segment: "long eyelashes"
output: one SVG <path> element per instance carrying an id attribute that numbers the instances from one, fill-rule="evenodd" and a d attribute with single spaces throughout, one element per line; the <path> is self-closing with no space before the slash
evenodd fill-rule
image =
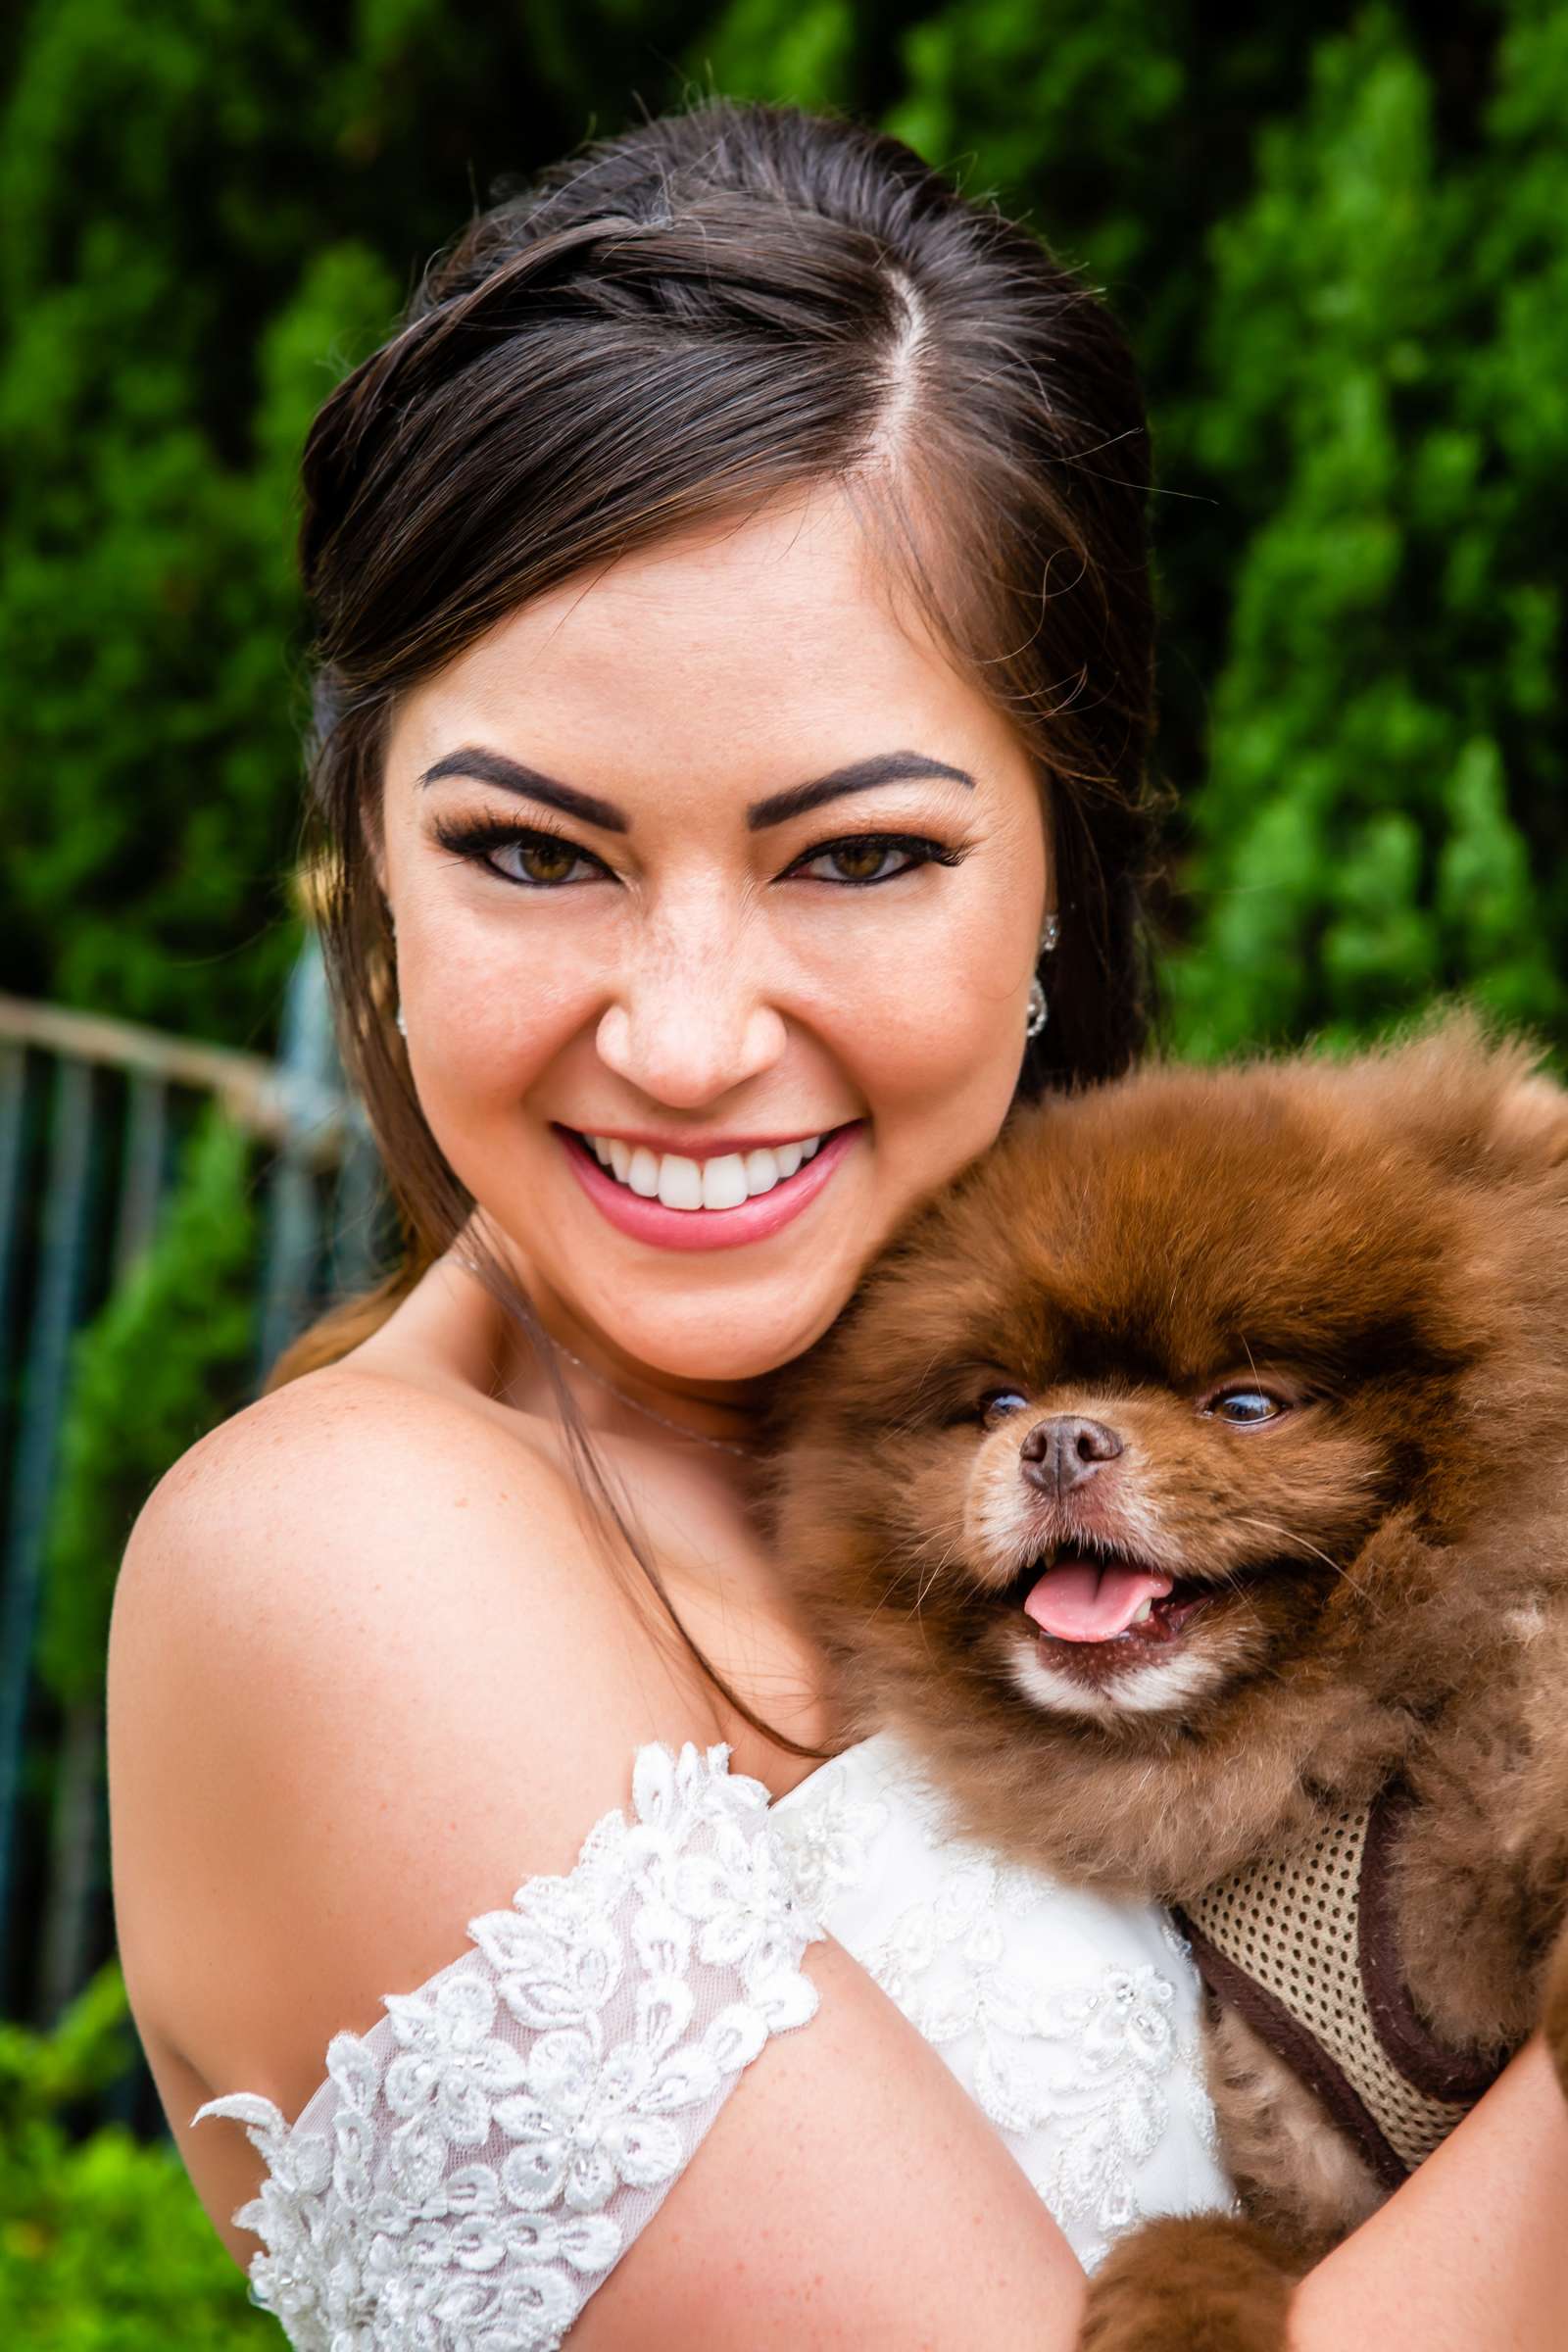
<path id="1" fill-rule="evenodd" d="M 574 876 L 568 871 L 574 864 L 592 868 L 597 875 L 612 878 L 605 862 L 564 836 L 544 828 L 524 828 L 499 817 L 478 816 L 466 819 L 438 818 L 434 827 L 435 837 L 444 849 L 476 864 L 517 888 L 554 890 L 592 876 Z M 569 869 L 562 872 L 529 875 L 510 872 L 497 863 L 491 852 L 506 847 Z"/>
<path id="2" fill-rule="evenodd" d="M 464 819 L 440 817 L 432 828 L 441 847 L 518 888 L 552 890 L 598 878 L 614 879 L 610 868 L 594 854 L 563 835 L 544 827 L 522 827 L 502 817 L 479 815 Z M 968 850 L 916 834 L 876 832 L 835 837 L 804 851 L 776 879 L 805 878 L 849 890 L 876 887 L 930 863 L 956 868 L 968 854 Z M 850 863 L 871 860 L 882 870 L 812 875 L 808 869 L 831 858 Z M 528 873 L 512 872 L 498 862 L 494 852 L 510 850 L 540 863 L 545 870 Z"/>
<path id="3" fill-rule="evenodd" d="M 888 857 L 901 857 L 906 861 L 885 872 L 813 876 L 839 887 L 856 888 L 873 887 L 930 862 L 955 867 L 968 855 L 967 850 L 940 843 L 928 837 L 907 834 L 870 833 L 839 837 L 805 853 L 788 867 L 781 879 L 804 873 L 807 868 L 825 859 L 862 859 L 869 857 L 880 862 Z"/>

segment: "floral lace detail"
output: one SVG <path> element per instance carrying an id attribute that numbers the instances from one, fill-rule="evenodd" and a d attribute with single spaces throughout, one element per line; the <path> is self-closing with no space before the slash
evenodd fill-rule
<path id="1" fill-rule="evenodd" d="M 883 1797 L 862 1793 L 853 1786 L 848 1772 L 835 1762 L 813 1773 L 798 1786 L 796 1810 L 788 1810 L 789 1799 L 774 1809 L 774 1833 L 798 1897 L 815 1916 L 842 1891 L 859 1887 L 865 1882 L 869 1849 L 890 1822 L 890 1808 Z"/>
<path id="2" fill-rule="evenodd" d="M 799 1894 L 942 2054 L 1009 2146 L 1088 2267 L 1098 2264 L 1113 2239 L 1155 2212 L 1230 2205 L 1200 2059 L 1197 1976 L 1187 1948 L 1162 1912 L 1076 1891 L 956 1834 L 939 1794 L 921 1780 L 915 1757 L 885 1733 L 837 1759 L 773 1807 L 774 1832 Z"/>
<path id="3" fill-rule="evenodd" d="M 598 1821 L 569 1876 L 533 1878 L 515 1890 L 512 1907 L 467 1922 L 474 1947 L 414 1993 L 385 1995 L 385 2014 L 366 2036 L 337 2033 L 326 2049 L 327 2078 L 291 2127 L 271 2100 L 243 2091 L 209 2101 L 195 2114 L 238 2119 L 270 2168 L 258 2195 L 232 2216 L 265 2241 L 249 2268 L 251 2301 L 275 2315 L 300 2352 L 549 2352 L 667 2192 L 743 2069 L 772 2034 L 808 2021 L 818 1996 L 798 1963 L 820 1931 L 797 1898 L 768 1830 L 768 1793 L 760 1782 L 727 1772 L 729 1748 L 648 1744 L 635 1757 L 631 1822 L 618 1810 Z"/>

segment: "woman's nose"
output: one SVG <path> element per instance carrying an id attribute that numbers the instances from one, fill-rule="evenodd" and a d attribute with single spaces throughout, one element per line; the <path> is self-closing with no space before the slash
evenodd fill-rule
<path id="1" fill-rule="evenodd" d="M 649 1097 L 677 1108 L 696 1109 L 718 1100 L 777 1061 L 786 1042 L 783 1018 L 760 991 L 742 939 L 704 939 L 702 925 L 671 928 L 642 943 L 615 999 L 600 1018 L 597 1049 L 607 1066 Z"/>

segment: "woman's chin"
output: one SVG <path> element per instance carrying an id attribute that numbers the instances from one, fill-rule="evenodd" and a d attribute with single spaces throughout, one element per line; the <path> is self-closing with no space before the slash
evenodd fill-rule
<path id="1" fill-rule="evenodd" d="M 844 1301 L 838 1297 L 823 1300 L 816 1312 L 802 1314 L 802 1300 L 738 1302 L 736 1317 L 678 1313 L 653 1300 L 646 1316 L 629 1311 L 626 1300 L 607 1301 L 592 1320 L 607 1342 L 643 1372 L 706 1393 L 768 1382 L 782 1364 L 805 1352 L 830 1326 Z"/>

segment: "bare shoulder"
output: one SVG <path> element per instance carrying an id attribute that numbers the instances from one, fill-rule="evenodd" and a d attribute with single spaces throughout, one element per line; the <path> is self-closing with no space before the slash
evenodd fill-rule
<path id="1" fill-rule="evenodd" d="M 201 1438 L 165 1473 L 138 1517 L 126 1554 L 125 1571 L 139 1575 L 142 1557 L 179 1558 L 193 1536 L 241 1532 L 288 1563 L 301 1531 L 330 1542 L 368 1505 L 388 1508 L 425 1533 L 474 1504 L 506 1511 L 514 1533 L 517 1512 L 547 1526 L 570 1510 L 567 1484 L 544 1452 L 453 1398 L 383 1372 L 342 1364 L 319 1369 L 254 1402 Z M 398 1553 L 386 1565 L 395 1574 Z"/>
<path id="2" fill-rule="evenodd" d="M 468 1918 L 506 1903 L 523 1877 L 569 1867 L 591 1823 L 626 1798 L 633 1750 L 644 1739 L 712 1738 L 701 1701 L 665 1662 L 625 1582 L 601 1551 L 570 1486 L 545 1455 L 461 1404 L 384 1377 L 333 1366 L 262 1399 L 191 1447 L 149 1497 L 127 1544 L 110 1635 L 108 1738 L 117 1933 L 132 2005 L 191 2176 L 233 2248 L 226 2218 L 259 2169 L 236 2124 L 189 2125 L 174 2108 L 189 2092 L 257 2089 L 293 2116 L 318 2083 L 331 2034 L 369 2029 L 388 1990 L 412 1989 L 466 1949 Z"/>
<path id="3" fill-rule="evenodd" d="M 477 1730 L 489 1704 L 505 1710 L 515 1764 L 526 1763 L 544 1822 L 553 1785 L 580 1799 L 582 1777 L 574 1749 L 629 1731 L 660 1709 L 648 1617 L 597 1541 L 586 1508 L 547 1454 L 457 1402 L 398 1380 L 333 1366 L 260 1400 L 202 1439 L 165 1475 L 135 1522 L 121 1571 L 111 1642 L 111 1690 L 133 1715 L 180 1695 L 192 1738 L 205 1718 L 204 1693 L 222 1703 L 209 1726 L 228 1751 L 246 1729 L 303 1758 L 329 1744 L 342 1788 L 357 1775 L 407 1777 L 456 1714 Z"/>

